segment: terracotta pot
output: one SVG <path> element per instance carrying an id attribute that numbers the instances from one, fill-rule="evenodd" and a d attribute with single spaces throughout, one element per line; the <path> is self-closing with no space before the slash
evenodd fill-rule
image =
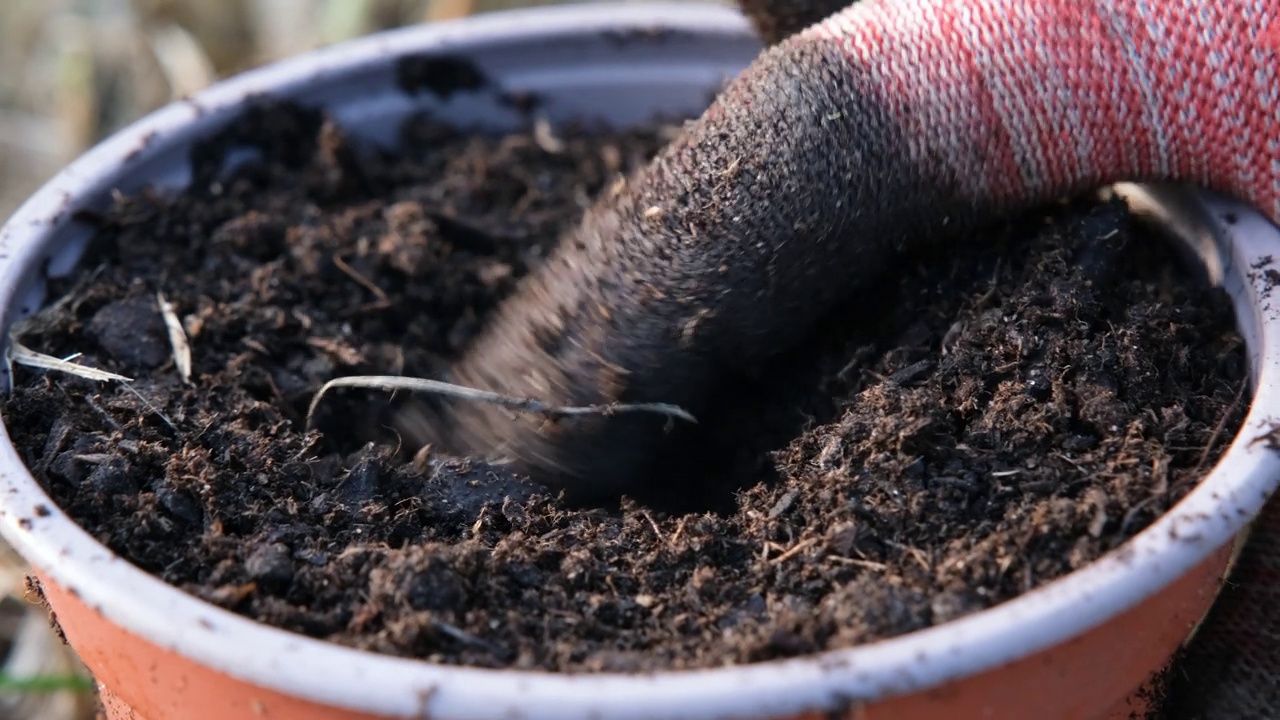
<path id="1" fill-rule="evenodd" d="M 908 636 L 812 657 L 702 672 L 577 676 L 454 668 L 360 652 L 260 625 L 184 594 L 111 554 L 64 515 L 33 479 L 6 435 L 0 439 L 0 531 L 32 563 L 57 622 L 98 679 L 109 717 L 147 720 L 263 718 L 544 718 L 548 719 L 857 717 L 862 718 L 1088 718 L 1124 715 L 1139 706 L 1130 697 L 1192 632 L 1216 594 L 1236 542 L 1277 485 L 1280 461 L 1270 448 L 1273 418 L 1280 417 L 1280 326 L 1269 307 L 1267 282 L 1259 269 L 1280 253 L 1280 234 L 1257 214 L 1224 200 L 1153 206 L 1212 218 L 1199 255 L 1230 290 L 1249 349 L 1256 398 L 1241 435 L 1200 486 L 1147 531 L 1091 566 L 995 608 Z M 717 7 L 642 5 L 576 6 L 507 13 L 377 35 L 246 74 L 153 114 L 86 154 L 37 193 L 0 232 L 0 307 L 6 327 L 44 302 L 44 278 L 73 271 L 91 231 L 74 220 L 74 210 L 105 206 L 113 189 L 130 192 L 146 184 L 183 185 L 190 175 L 186 154 L 192 143 L 237 116 L 249 96 L 265 93 L 325 106 L 359 137 L 388 144 L 405 114 L 429 106 L 448 116 L 494 127 L 513 127 L 517 117 L 492 91 L 454 95 L 444 101 L 397 87 L 396 60 L 408 54 L 441 50 L 471 58 L 503 89 L 539 92 L 551 121 L 593 116 L 623 123 L 699 112 L 722 79 L 750 62 L 759 47 L 738 13 Z"/>

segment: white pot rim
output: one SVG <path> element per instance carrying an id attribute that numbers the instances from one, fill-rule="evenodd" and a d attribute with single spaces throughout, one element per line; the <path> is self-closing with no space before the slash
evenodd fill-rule
<path id="1" fill-rule="evenodd" d="M 574 675 L 448 667 L 354 650 L 265 626 L 196 599 L 118 558 L 72 522 L 45 493 L 24 466 L 4 428 L 0 428 L 0 532 L 32 564 L 118 626 L 229 676 L 269 689 L 331 705 L 392 716 L 489 717 L 495 707 L 509 707 L 525 718 L 751 717 L 788 715 L 926 689 L 1016 660 L 1080 635 L 1158 592 L 1225 545 L 1257 515 L 1280 481 L 1280 458 L 1265 439 L 1280 422 L 1280 321 L 1272 308 L 1263 269 L 1280 257 L 1280 232 L 1260 214 L 1232 200 L 1204 195 L 1201 201 L 1211 217 L 1226 289 L 1231 293 L 1248 347 L 1256 396 L 1242 430 L 1220 462 L 1182 502 L 1119 550 L 1083 569 L 999 606 L 926 630 L 872 644 L 801 658 L 721 669 L 636 675 Z M 73 199 L 105 191 L 106 173 L 152 145 L 182 141 L 195 117 L 227 112 L 249 94 L 303 85 L 347 66 L 385 62 L 386 56 L 568 30 L 585 33 L 659 27 L 737 37 L 750 31 L 738 12 L 725 8 L 684 4 L 643 3 L 560 7 L 507 12 L 380 34 L 291 59 L 232 79 L 144 118 L 81 157 L 36 193 L 0 231 L 0 300 L 7 328 L 31 296 L 32 275 L 52 254 L 47 241 L 55 232 L 68 235 L 66 212 Z M 75 263 L 55 260 L 47 272 L 62 275 Z"/>

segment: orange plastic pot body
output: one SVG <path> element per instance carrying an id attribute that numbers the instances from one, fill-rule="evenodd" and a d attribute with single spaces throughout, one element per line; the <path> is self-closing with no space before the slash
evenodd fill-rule
<path id="1" fill-rule="evenodd" d="M 865 704 L 852 703 L 840 717 L 862 720 L 934 720 L 938 718 L 980 718 L 1020 720 L 1032 717 L 1052 717 L 1064 720 L 1117 720 L 1144 716 L 1148 706 L 1144 686 L 1151 678 L 1151 668 L 1163 668 L 1208 610 L 1216 596 L 1232 553 L 1228 547 L 1212 554 L 1202 565 L 1142 604 L 1068 642 L 995 669 L 922 692 Z M 269 718 L 273 720 L 388 720 L 393 717 L 322 705 L 305 698 L 285 695 L 223 674 L 154 644 L 115 625 L 60 586 L 45 581 L 43 591 L 60 628 L 97 679 L 108 720 L 231 720 L 241 718 Z M 493 706 L 492 718 L 519 717 L 518 708 Z M 797 720 L 833 717 L 826 712 L 791 716 Z"/>

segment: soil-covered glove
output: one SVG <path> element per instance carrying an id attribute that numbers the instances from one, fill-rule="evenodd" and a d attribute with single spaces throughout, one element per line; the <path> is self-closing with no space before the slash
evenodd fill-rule
<path id="1" fill-rule="evenodd" d="M 701 414 L 720 377 L 749 370 L 803 338 L 825 312 L 867 281 L 891 272 L 898 252 L 931 239 L 952 238 L 997 215 L 1120 180 L 1184 179 L 1241 196 L 1280 220 L 1280 126 L 1276 109 L 1280 83 L 1280 0 L 865 0 L 822 20 L 833 0 L 746 0 L 748 11 L 769 40 L 783 36 L 727 87 L 713 105 L 647 167 L 599 200 L 576 229 L 503 306 L 452 373 L 456 383 L 561 405 L 661 402 Z M 585 495 L 615 495 L 639 482 L 666 435 L 670 418 L 644 413 L 548 418 L 475 403 L 456 403 L 434 427 L 452 449 L 508 457 L 543 482 Z"/>

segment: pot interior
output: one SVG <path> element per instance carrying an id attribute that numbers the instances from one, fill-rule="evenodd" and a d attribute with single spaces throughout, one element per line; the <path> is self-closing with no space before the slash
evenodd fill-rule
<path id="1" fill-rule="evenodd" d="M 223 671 L 244 678 L 270 678 L 276 688 L 410 717 L 425 687 L 441 715 L 473 716 L 501 700 L 517 704 L 527 716 L 554 717 L 624 717 L 638 709 L 744 715 L 839 707 L 849 698 L 875 698 L 924 688 L 1013 660 L 1071 637 L 1140 602 L 1228 542 L 1274 489 L 1280 466 L 1257 438 L 1270 430 L 1268 411 L 1276 402 L 1280 334 L 1262 308 L 1270 292 L 1250 269 L 1277 247 L 1276 230 L 1248 209 L 1221 198 L 1201 208 L 1212 221 L 1194 232 L 1212 235 L 1225 287 L 1234 297 L 1259 397 L 1240 437 L 1205 483 L 1162 521 L 1133 540 L 1127 559 L 1107 558 L 1086 570 L 990 611 L 893 641 L 810 659 L 728 670 L 634 678 L 606 677 L 583 679 L 447 668 L 359 653 L 267 629 L 186 596 L 114 557 L 57 511 L 24 528 L 16 511 L 50 503 L 4 436 L 0 449 L 5 535 L 34 563 L 122 627 Z M 502 131 L 524 123 L 528 107 L 551 122 L 597 120 L 618 126 L 696 115 L 721 86 L 760 51 L 742 19 L 726 11 L 643 5 L 521 13 L 483 21 L 389 33 L 246 74 L 157 112 L 96 148 L 49 182 L 0 232 L 0 301 L 6 328 L 48 302 L 45 278 L 66 276 L 76 268 L 92 231 L 77 216 L 107 207 L 114 190 L 130 194 L 145 186 L 176 188 L 191 183 L 191 146 L 239 117 L 246 101 L 264 95 L 323 107 L 355 138 L 371 145 L 395 147 L 397 125 L 411 113 L 428 111 L 466 126 Z M 316 687 L 316 675 L 336 677 L 358 659 L 364 676 L 358 686 Z M 432 77 L 461 66 L 474 80 L 463 87 L 440 86 Z M 156 600 L 147 607 L 132 600 L 142 595 Z M 218 631 L 183 633 L 205 625 Z"/>

